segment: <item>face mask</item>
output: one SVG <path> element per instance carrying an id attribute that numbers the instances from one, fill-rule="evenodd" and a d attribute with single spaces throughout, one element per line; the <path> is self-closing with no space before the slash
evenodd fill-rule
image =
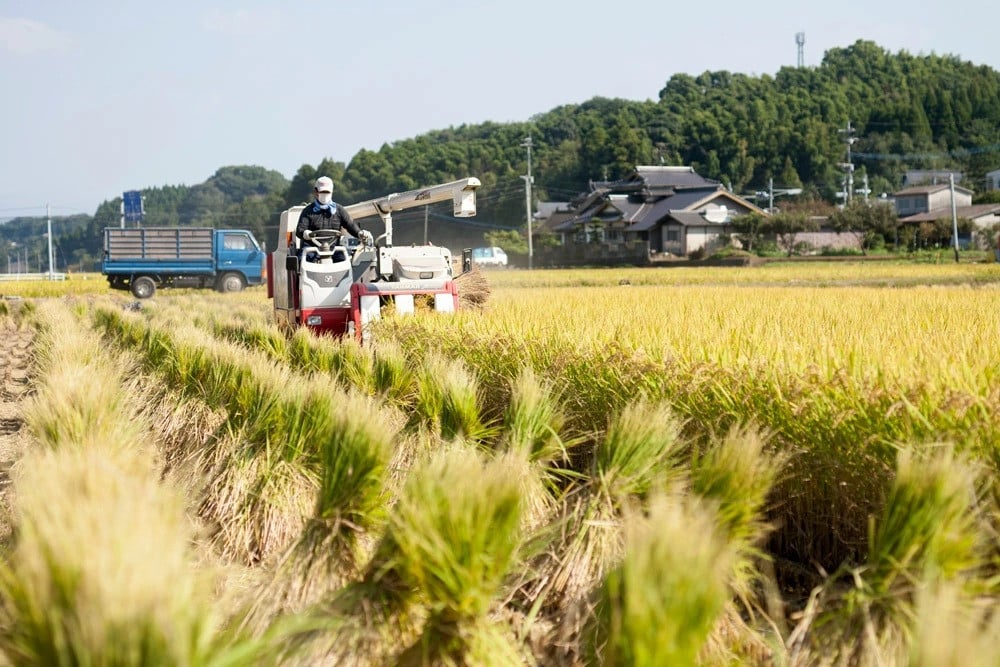
<path id="1" fill-rule="evenodd" d="M 332 193 L 322 192 L 317 194 L 317 200 L 320 204 L 325 205 L 329 204 L 332 200 Z"/>

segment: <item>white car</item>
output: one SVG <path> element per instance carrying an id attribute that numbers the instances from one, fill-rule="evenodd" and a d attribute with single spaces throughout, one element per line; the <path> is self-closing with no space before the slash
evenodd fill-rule
<path id="1" fill-rule="evenodd" d="M 507 267 L 508 259 L 504 250 L 498 247 L 481 247 L 472 249 L 472 262 L 479 266 Z"/>

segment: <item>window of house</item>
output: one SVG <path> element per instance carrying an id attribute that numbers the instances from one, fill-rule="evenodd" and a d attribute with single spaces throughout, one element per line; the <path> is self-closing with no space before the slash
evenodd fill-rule
<path id="1" fill-rule="evenodd" d="M 666 229 L 666 242 L 680 242 L 680 237 L 679 230 L 675 229 Z"/>

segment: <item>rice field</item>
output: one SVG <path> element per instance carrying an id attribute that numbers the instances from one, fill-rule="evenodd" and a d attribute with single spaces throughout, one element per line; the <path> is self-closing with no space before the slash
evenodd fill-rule
<path id="1" fill-rule="evenodd" d="M 138 305 L 127 294 L 73 289 L 0 301 L 4 326 L 34 336 L 30 396 L 19 405 L 22 437 L 4 494 L 8 530 L 0 573 L 0 661 L 11 664 L 540 665 L 991 665 L 999 662 L 1000 526 L 1000 266 L 993 264 L 830 263 L 743 268 L 486 271 L 476 305 L 451 316 L 426 313 L 378 322 L 370 345 L 278 331 L 262 287 L 235 294 L 173 289 Z"/>

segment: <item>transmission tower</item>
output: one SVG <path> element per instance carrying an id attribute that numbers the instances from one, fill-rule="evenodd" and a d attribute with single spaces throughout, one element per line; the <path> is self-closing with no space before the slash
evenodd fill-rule
<path id="1" fill-rule="evenodd" d="M 804 56 L 805 32 L 798 32 L 795 36 L 797 47 L 797 65 L 799 68 L 804 67 Z"/>

